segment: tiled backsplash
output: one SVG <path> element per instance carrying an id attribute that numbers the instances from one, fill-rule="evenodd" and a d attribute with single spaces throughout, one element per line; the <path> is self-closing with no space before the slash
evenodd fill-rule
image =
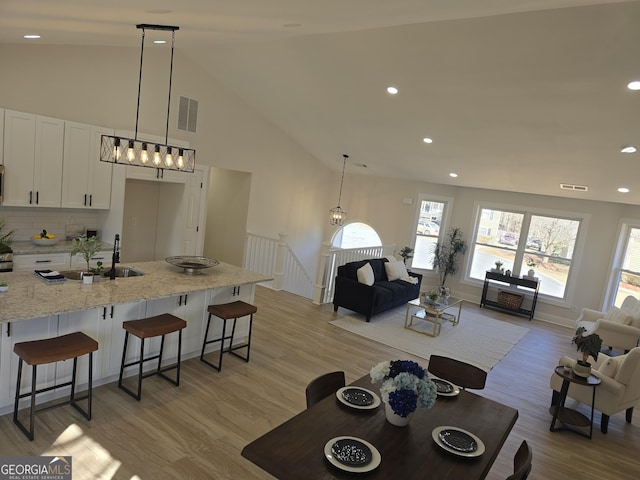
<path id="1" fill-rule="evenodd" d="M 38 234 L 44 229 L 62 239 L 65 237 L 65 226 L 68 224 L 81 224 L 90 229 L 97 229 L 98 213 L 95 211 L 87 211 L 41 208 L 20 208 L 4 207 L 0 206 L 0 219 L 5 220 L 6 225 L 2 232 L 14 230 L 15 238 L 16 241 L 28 241 L 34 235 Z"/>

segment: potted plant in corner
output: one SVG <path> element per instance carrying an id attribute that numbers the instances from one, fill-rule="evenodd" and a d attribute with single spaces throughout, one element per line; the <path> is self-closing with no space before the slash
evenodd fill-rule
<path id="1" fill-rule="evenodd" d="M 466 244 L 462 237 L 462 231 L 457 226 L 448 231 L 446 242 L 439 242 L 434 245 L 433 252 L 434 256 L 433 263 L 433 267 L 437 268 L 440 282 L 439 287 L 443 293 L 445 290 L 445 284 L 448 277 L 456 273 L 458 269 L 458 256 L 463 255 L 466 249 Z"/>
<path id="2" fill-rule="evenodd" d="M 399 254 L 403 259 L 403 261 L 406 266 L 406 261 L 409 259 L 413 258 L 413 255 L 414 249 L 408 246 L 404 246 L 400 251 Z"/>
<path id="3" fill-rule="evenodd" d="M 86 233 L 75 239 L 72 240 L 71 257 L 79 253 L 85 259 L 87 266 L 85 273 L 93 273 L 90 265 L 90 261 L 100 248 L 96 237 L 87 238 Z"/>
<path id="4" fill-rule="evenodd" d="M 582 360 L 578 359 L 574 367 L 574 372 L 576 375 L 587 378 L 591 372 L 591 364 L 587 362 L 589 356 L 592 356 L 596 361 L 602 346 L 602 340 L 598 334 L 594 333 L 583 335 L 587 331 L 585 327 L 578 327 L 571 342 L 577 346 L 577 351 L 582 352 Z"/>

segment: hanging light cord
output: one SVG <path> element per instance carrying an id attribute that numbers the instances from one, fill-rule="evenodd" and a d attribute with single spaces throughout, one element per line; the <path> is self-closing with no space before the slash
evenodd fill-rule
<path id="1" fill-rule="evenodd" d="M 170 69 L 169 82 L 166 123 L 165 136 L 165 144 L 168 144 L 168 134 L 170 110 L 172 83 L 173 64 L 174 58 L 175 32 L 180 27 L 174 26 L 169 26 L 145 24 L 140 24 L 136 27 L 142 30 L 141 52 L 140 59 L 138 94 L 136 112 L 135 134 L 134 138 L 137 142 L 138 138 L 137 136 L 138 130 L 140 103 L 142 74 L 143 66 L 143 61 L 145 38 L 145 28 L 148 28 L 152 30 L 168 30 L 172 31 L 171 46 Z"/>
<path id="2" fill-rule="evenodd" d="M 172 84 L 172 79 L 173 65 L 174 53 L 175 31 L 172 32 L 171 49 L 170 71 L 169 80 L 168 102 L 167 107 L 166 125 L 165 136 L 165 143 L 168 144 L 168 135 L 169 121 L 170 107 Z"/>
<path id="3" fill-rule="evenodd" d="M 343 167 L 341 181 L 339 193 L 338 207 L 340 207 L 341 197 L 342 190 L 343 186 L 344 174 L 345 173 L 346 161 L 349 156 L 345 154 L 343 154 L 344 159 L 343 162 Z"/>
<path id="4" fill-rule="evenodd" d="M 145 31 L 142 27 L 142 39 L 140 60 L 138 92 L 136 114 L 135 133 L 134 140 L 138 141 L 137 140 L 138 127 L 139 117 L 140 104 L 141 88 L 141 84 L 143 64 L 144 45 L 145 35 Z"/>

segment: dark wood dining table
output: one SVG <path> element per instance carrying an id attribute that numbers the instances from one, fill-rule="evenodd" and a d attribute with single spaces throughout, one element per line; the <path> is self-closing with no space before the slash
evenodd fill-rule
<path id="1" fill-rule="evenodd" d="M 373 479 L 401 478 L 406 479 L 481 479 L 485 478 L 518 417 L 518 410 L 462 389 L 459 395 L 452 397 L 439 397 L 431 409 L 420 408 L 414 412 L 409 425 L 405 427 L 395 427 L 386 420 L 383 404 L 374 410 L 357 410 L 344 405 L 333 394 L 247 445 L 241 453 L 244 457 L 279 479 L 338 479 L 358 477 Z M 363 439 L 375 446 L 382 458 L 380 465 L 373 471 L 357 474 L 346 472 L 336 467 L 325 458 L 324 447 L 329 440 L 342 435 Z M 463 429 L 476 435 L 485 444 L 485 452 L 476 458 L 466 458 L 447 452 L 432 440 L 432 431 L 439 426 L 451 426 Z M 379 384 L 372 384 L 367 374 L 352 384 L 378 392 Z"/>

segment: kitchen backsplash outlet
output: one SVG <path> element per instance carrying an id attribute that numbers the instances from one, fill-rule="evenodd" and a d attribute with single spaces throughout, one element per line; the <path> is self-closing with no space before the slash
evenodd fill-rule
<path id="1" fill-rule="evenodd" d="M 0 217 L 6 221 L 6 229 L 15 231 L 15 241 L 26 241 L 30 240 L 32 236 L 38 234 L 44 229 L 51 233 L 64 239 L 66 230 L 66 225 L 71 223 L 76 224 L 82 224 L 89 229 L 97 229 L 98 213 L 65 209 L 27 208 L 0 207 Z"/>

